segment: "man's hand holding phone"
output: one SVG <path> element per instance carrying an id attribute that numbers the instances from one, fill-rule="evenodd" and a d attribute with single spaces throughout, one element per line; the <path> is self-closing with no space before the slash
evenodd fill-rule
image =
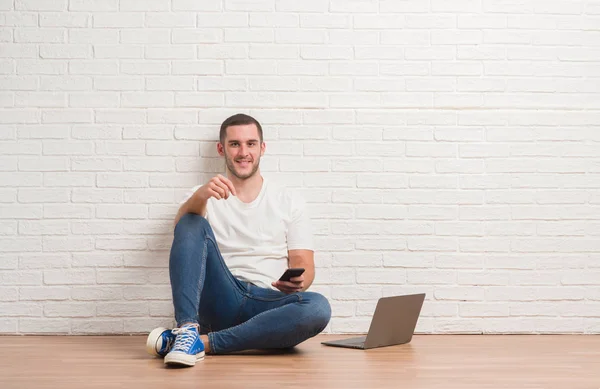
<path id="1" fill-rule="evenodd" d="M 306 269 L 300 268 L 290 268 L 285 271 L 278 281 L 272 283 L 272 286 L 285 293 L 288 294 L 299 292 L 304 289 L 304 278 L 303 274 Z"/>

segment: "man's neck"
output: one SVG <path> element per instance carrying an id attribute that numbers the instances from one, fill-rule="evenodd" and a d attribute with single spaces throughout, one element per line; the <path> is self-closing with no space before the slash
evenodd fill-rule
<path id="1" fill-rule="evenodd" d="M 259 170 L 251 177 L 247 179 L 240 179 L 231 174 L 228 170 L 227 172 L 227 178 L 231 181 L 234 186 L 236 190 L 237 196 L 239 200 L 245 203 L 249 203 L 256 199 L 261 190 L 263 182 L 263 178 Z"/>

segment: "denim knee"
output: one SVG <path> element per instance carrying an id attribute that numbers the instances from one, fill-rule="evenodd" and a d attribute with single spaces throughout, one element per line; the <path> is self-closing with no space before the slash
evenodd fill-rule
<path id="1" fill-rule="evenodd" d="M 175 228 L 175 233 L 182 232 L 190 232 L 194 235 L 203 230 L 210 229 L 210 225 L 207 219 L 200 215 L 193 213 L 185 213 L 180 219 L 177 224 Z"/>
<path id="2" fill-rule="evenodd" d="M 305 292 L 303 298 L 310 300 L 309 309 L 309 320 L 315 336 L 326 328 L 331 318 L 331 307 L 329 302 L 326 297 L 318 293 L 312 292 Z"/>

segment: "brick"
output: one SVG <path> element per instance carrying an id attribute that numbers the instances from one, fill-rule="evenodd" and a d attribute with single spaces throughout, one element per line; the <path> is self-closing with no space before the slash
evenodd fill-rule
<path id="1" fill-rule="evenodd" d="M 123 11 L 170 11 L 171 1 L 169 0 L 143 0 L 145 1 L 137 0 L 121 0 L 119 4 L 120 4 L 120 10 Z"/>
<path id="2" fill-rule="evenodd" d="M 62 93 L 46 92 L 15 92 L 15 101 L 14 105 L 17 107 L 66 107 L 67 103 L 66 94 Z"/>
<path id="3" fill-rule="evenodd" d="M 483 269 L 484 265 L 484 260 L 483 256 L 466 254 L 440 254 L 435 257 L 435 267 L 445 269 L 443 268 L 460 269 Z"/>
<path id="4" fill-rule="evenodd" d="M 509 307 L 503 304 L 474 303 L 465 303 L 459 305 L 459 315 L 462 317 L 509 317 Z"/>
<path id="5" fill-rule="evenodd" d="M 42 123 L 93 123 L 93 113 L 91 110 L 83 109 L 61 109 L 59 110 L 46 110 L 42 112 Z"/>
<path id="6" fill-rule="evenodd" d="M 95 58 L 104 59 L 139 59 L 144 57 L 144 46 L 140 45 L 126 44 L 109 44 L 105 45 L 99 44 L 95 44 L 93 49 Z"/>
<path id="7" fill-rule="evenodd" d="M 2 285 L 7 286 L 34 285 L 40 285 L 42 276 L 41 272 L 37 271 L 0 271 L 0 279 Z"/>
<path id="8" fill-rule="evenodd" d="M 43 214 L 44 218 L 61 219 L 88 219 L 92 217 L 93 209 L 92 205 L 81 205 L 70 204 L 66 205 L 44 205 Z"/>
<path id="9" fill-rule="evenodd" d="M 35 236 L 44 235 L 69 235 L 69 222 L 65 220 L 24 220 L 19 222 L 19 235 L 31 235 Z"/>
<path id="10" fill-rule="evenodd" d="M 173 328 L 177 325 L 174 321 L 173 316 L 168 317 L 162 317 L 164 318 L 153 317 L 149 319 L 136 318 L 132 319 L 127 319 L 123 320 L 124 324 L 124 329 L 125 333 L 134 333 L 142 335 L 149 333 L 150 331 L 158 325 L 163 326 L 166 328 Z"/>
<path id="11" fill-rule="evenodd" d="M 222 2 L 217 0 L 209 0 L 199 3 L 195 1 L 191 0 L 173 0 L 172 5 L 172 9 L 176 11 L 222 11 Z"/>
<path id="12" fill-rule="evenodd" d="M 486 301 L 536 301 L 536 292 L 534 288 L 530 287 L 508 286 L 493 286 L 486 288 L 485 295 Z"/>
<path id="13" fill-rule="evenodd" d="M 99 221 L 94 220 L 90 221 L 72 221 L 70 230 L 72 234 L 77 235 L 109 235 L 118 234 L 123 232 L 123 227 L 122 223 L 110 221 Z"/>
<path id="14" fill-rule="evenodd" d="M 50 45 L 42 44 L 40 47 L 40 57 L 46 59 L 46 58 L 55 59 L 78 59 L 91 58 L 92 54 L 92 47 L 88 45 L 82 44 L 54 44 Z"/>
<path id="15" fill-rule="evenodd" d="M 172 124 L 192 124 L 197 123 L 198 119 L 198 114 L 196 110 L 190 109 L 147 109 L 147 120 L 149 124 L 163 124 L 167 123 Z"/>
<path id="16" fill-rule="evenodd" d="M 25 205 L 19 204 L 17 205 L 0 205 L 0 219 L 36 219 L 41 218 L 42 214 L 42 209 L 40 205 Z"/>
<path id="17" fill-rule="evenodd" d="M 92 80 L 90 77 L 80 76 L 40 76 L 40 90 L 44 91 L 83 91 L 92 88 Z"/>
<path id="18" fill-rule="evenodd" d="M 42 175 L 39 173 L 35 173 L 13 172 L 6 173 L 0 172 L 0 187 L 17 185 L 21 187 L 28 187 L 41 186 L 42 180 Z"/>
<path id="19" fill-rule="evenodd" d="M 98 301 L 107 300 L 113 301 L 122 299 L 123 293 L 121 287 L 95 286 L 73 286 L 70 287 L 72 299 L 78 301 Z"/>
<path id="20" fill-rule="evenodd" d="M 407 246 L 406 241 L 398 239 L 385 239 L 387 240 L 379 239 L 363 239 L 355 242 L 355 248 L 358 250 L 364 250 L 397 251 L 401 251 L 406 250 Z"/>
<path id="21" fill-rule="evenodd" d="M 42 27 L 85 27 L 88 25 L 89 15 L 84 13 L 58 12 L 45 12 L 39 14 L 39 25 Z"/>
<path id="22" fill-rule="evenodd" d="M 95 316 L 96 306 L 85 303 L 61 302 L 59 303 L 48 303 L 44 304 L 44 316 L 49 317 L 91 317 Z"/>
<path id="23" fill-rule="evenodd" d="M 18 326 L 19 319 L 15 318 L 16 319 L 10 319 L 2 318 L 4 319 L 0 319 L 0 333 L 7 334 L 14 334 L 18 332 L 17 330 Z"/>
<path id="24" fill-rule="evenodd" d="M 93 16 L 93 27 L 100 28 L 128 28 L 143 27 L 144 20 L 144 16 L 142 13 L 134 12 L 95 12 Z"/>
<path id="25" fill-rule="evenodd" d="M 118 1 L 116 0 L 101 1 L 97 0 L 70 0 L 69 5 L 69 10 L 72 11 L 118 11 Z"/>
<path id="26" fill-rule="evenodd" d="M 45 285 L 87 285 L 95 283 L 96 275 L 96 271 L 92 269 L 90 270 L 45 270 L 43 275 Z"/>
<path id="27" fill-rule="evenodd" d="M 123 334 L 123 319 L 108 320 L 94 319 L 78 319 L 76 318 L 71 320 L 71 332 L 74 334 L 96 335 L 113 334 Z"/>
<path id="28" fill-rule="evenodd" d="M 36 45 L 32 44 L 1 43 L 0 44 L 0 58 L 29 58 L 33 59 L 38 57 L 36 49 Z"/>
<path id="29" fill-rule="evenodd" d="M 69 29 L 68 42 L 75 44 L 119 44 L 119 31 L 115 30 L 101 29 L 82 29 L 72 28 L 74 29 Z"/>
<path id="30" fill-rule="evenodd" d="M 407 282 L 411 284 L 456 284 L 456 272 L 448 270 L 411 270 L 407 270 Z"/>
<path id="31" fill-rule="evenodd" d="M 98 270 L 97 278 L 98 284 L 144 284 L 147 282 L 149 274 L 144 270 L 140 270 L 120 269 L 118 270 Z"/>
<path id="32" fill-rule="evenodd" d="M 125 316 L 127 317 L 144 316 L 148 315 L 149 310 L 147 304 L 136 302 L 101 302 L 97 304 L 97 313 L 98 317 L 106 317 Z"/>
<path id="33" fill-rule="evenodd" d="M 457 207 L 451 206 L 408 206 L 408 218 L 412 220 L 452 220 L 456 218 L 458 211 Z"/>
<path id="34" fill-rule="evenodd" d="M 145 238 L 118 238 L 115 237 L 111 238 L 96 238 L 95 248 L 98 250 L 109 250 L 113 251 L 122 250 L 143 250 L 147 249 L 147 243 Z"/>
<path id="35" fill-rule="evenodd" d="M 70 267 L 71 259 L 69 253 L 58 253 L 30 254 L 25 254 L 21 253 L 19 257 L 19 268 L 24 270 L 39 269 L 53 269 L 57 268 L 62 269 Z"/>
<path id="36" fill-rule="evenodd" d="M 103 219 L 143 219 L 147 217 L 148 210 L 146 205 L 136 204 L 119 205 L 115 204 L 102 204 L 96 206 L 96 217 Z"/>
<path id="37" fill-rule="evenodd" d="M 433 267 L 434 259 L 434 254 L 419 253 L 401 252 L 394 253 L 383 253 L 383 264 L 385 268 L 392 267 L 419 268 L 429 268 Z"/>
<path id="38" fill-rule="evenodd" d="M 74 237 L 43 237 L 43 250 L 49 252 L 60 252 L 64 251 L 75 252 L 83 252 L 92 251 L 94 246 L 92 238 Z"/>
<path id="39" fill-rule="evenodd" d="M 40 304 L 36 303 L 24 302 L 11 303 L 0 303 L 0 315 L 3 316 L 28 317 L 32 317 L 41 316 L 42 312 L 42 308 Z"/>
<path id="40" fill-rule="evenodd" d="M 69 73 L 74 74 L 81 74 L 104 75 L 116 75 L 118 72 L 118 64 L 116 61 L 95 60 L 91 61 L 69 61 Z"/>
<path id="41" fill-rule="evenodd" d="M 196 27 L 196 15 L 192 13 L 186 12 L 151 12 L 146 14 L 145 22 L 147 27 L 155 28 L 156 27 L 164 28 L 171 27 L 181 28 L 190 27 Z"/>
<path id="42" fill-rule="evenodd" d="M 408 237 L 408 249 L 412 251 L 455 251 L 457 248 L 457 243 L 456 239 L 451 238 L 435 237 Z"/>
<path id="43" fill-rule="evenodd" d="M 70 323 L 69 319 L 52 319 L 45 318 L 41 319 L 19 319 L 19 332 L 22 334 L 47 334 L 49 335 L 68 334 L 70 330 Z"/>
<path id="44" fill-rule="evenodd" d="M 15 30 L 14 42 L 19 43 L 65 43 L 66 30 L 55 28 L 54 29 L 44 28 L 20 28 Z"/>
<path id="45" fill-rule="evenodd" d="M 435 296 L 436 300 L 448 300 L 471 301 L 481 301 L 485 299 L 485 292 L 484 288 L 475 286 L 468 287 L 462 286 L 441 286 L 436 288 L 434 296 Z"/>
<path id="46" fill-rule="evenodd" d="M 2 257 L 3 262 L 0 265 L 0 269 L 5 270 L 14 270 L 18 268 L 18 255 L 16 254 L 7 255 L 9 254 L 3 254 Z M 15 236 L 16 234 L 16 223 L 12 223 L 10 228 L 12 229 L 11 234 L 13 231 Z M 2 235 L 6 235 L 8 234 L 4 234 Z"/>
<path id="47" fill-rule="evenodd" d="M 15 10 L 36 11 L 63 11 L 67 10 L 67 0 L 58 0 L 54 2 L 50 3 L 42 0 L 15 0 Z"/>
<path id="48" fill-rule="evenodd" d="M 69 287 L 57 286 L 44 286 L 40 287 L 36 286 L 27 286 L 19 288 L 19 299 L 22 301 L 57 301 L 68 300 L 71 293 Z"/>
<path id="49" fill-rule="evenodd" d="M 451 302 L 429 302 L 429 301 L 423 305 L 421 312 L 421 317 L 456 317 L 458 314 L 458 304 Z"/>

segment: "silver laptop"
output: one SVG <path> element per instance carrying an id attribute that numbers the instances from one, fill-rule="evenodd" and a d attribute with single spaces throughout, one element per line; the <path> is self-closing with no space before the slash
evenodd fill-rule
<path id="1" fill-rule="evenodd" d="M 422 294 L 406 295 L 380 298 L 377 304 L 370 326 L 367 336 L 355 337 L 341 340 L 321 342 L 322 344 L 330 346 L 363 349 L 367 349 L 402 344 L 410 342 L 412 338 L 425 297 L 424 293 Z"/>

